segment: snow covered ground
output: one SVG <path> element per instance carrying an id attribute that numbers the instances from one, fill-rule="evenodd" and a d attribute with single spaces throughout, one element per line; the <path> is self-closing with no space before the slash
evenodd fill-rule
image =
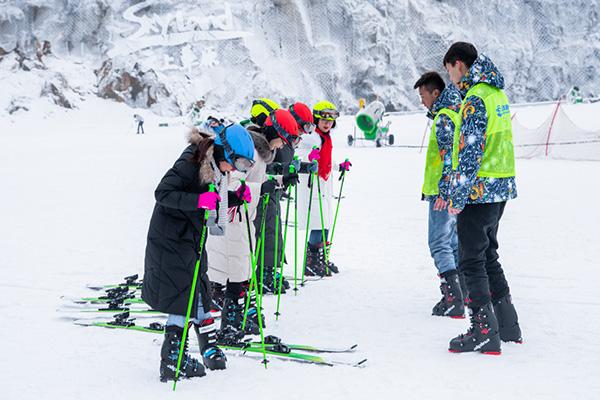
<path id="1" fill-rule="evenodd" d="M 296 295 L 283 296 L 281 321 L 268 320 L 268 332 L 291 342 L 327 345 L 360 344 L 356 354 L 336 356 L 347 361 L 368 357 L 366 368 L 324 367 L 273 360 L 266 371 L 256 359 L 230 355 L 227 371 L 211 372 L 205 377 L 179 383 L 176 394 L 158 380 L 160 338 L 149 334 L 75 326 L 55 309 L 63 305 L 60 295 L 87 295 L 86 283 L 119 282 L 123 276 L 142 272 L 145 241 L 156 184 L 184 148 L 184 128 L 171 119 L 169 128 L 157 128 L 163 120 L 146 114 L 146 136 L 135 136 L 132 118 L 134 111 L 122 105 L 89 98 L 78 111 L 31 112 L 0 121 L 0 312 L 2 316 L 0 370 L 0 399 L 25 399 L 218 398 L 353 399 L 522 399 L 596 399 L 600 390 L 600 325 L 596 277 L 600 255 L 600 210 L 594 202 L 599 162 L 543 160 L 517 160 L 519 199 L 509 202 L 500 229 L 500 252 L 520 318 L 525 344 L 504 344 L 501 357 L 447 352 L 448 339 L 466 330 L 468 322 L 430 317 L 431 306 L 439 299 L 438 282 L 426 242 L 427 206 L 419 200 L 424 152 L 402 148 L 346 147 L 345 136 L 351 131 L 349 118 L 339 124 L 335 150 L 339 159 L 349 157 L 355 166 L 346 180 L 345 192 L 332 258 L 341 268 L 340 275 L 309 284 Z M 420 139 L 424 128 L 422 116 L 394 117 L 394 126 Z M 276 299 L 268 297 L 265 310 L 272 316 Z"/>

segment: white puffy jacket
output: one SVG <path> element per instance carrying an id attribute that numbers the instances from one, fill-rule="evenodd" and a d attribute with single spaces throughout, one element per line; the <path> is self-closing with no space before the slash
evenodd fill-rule
<path id="1" fill-rule="evenodd" d="M 243 206 L 241 206 L 239 214 L 235 208 L 229 210 L 230 222 L 224 236 L 209 236 L 206 245 L 208 257 L 208 274 L 210 281 L 225 285 L 228 280 L 232 282 L 242 282 L 250 279 L 252 275 L 247 226 Z M 273 160 L 274 154 L 270 149 L 267 140 L 260 134 L 250 131 L 255 145 L 255 163 L 252 169 L 245 174 L 238 172 L 230 173 L 229 190 L 237 190 L 241 184 L 241 179 L 245 179 L 252 196 L 252 201 L 248 204 L 252 244 L 255 245 L 255 228 L 252 222 L 255 218 L 258 204 L 260 200 L 261 185 L 266 179 L 266 165 Z"/>

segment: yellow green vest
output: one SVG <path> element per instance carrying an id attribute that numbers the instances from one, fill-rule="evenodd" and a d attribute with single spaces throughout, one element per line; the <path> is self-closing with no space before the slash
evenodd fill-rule
<path id="1" fill-rule="evenodd" d="M 478 177 L 486 177 L 503 178 L 515 176 L 515 165 L 511 118 L 509 104 L 507 97 L 503 91 L 486 83 L 479 83 L 471 88 L 466 94 L 460 109 L 461 118 L 458 124 L 458 129 L 455 133 L 453 147 L 452 166 L 455 171 L 458 165 L 458 152 L 464 145 L 460 132 L 462 121 L 473 106 L 467 103 L 467 99 L 472 95 L 481 98 L 484 103 L 488 120 L 487 123 L 484 150 Z"/>
<path id="2" fill-rule="evenodd" d="M 436 126 L 439 118 L 442 115 L 446 115 L 453 121 L 455 128 L 454 136 L 456 137 L 457 133 L 457 127 L 460 128 L 460 114 L 447 108 L 440 109 L 434 118 L 429 137 L 429 141 L 427 149 L 424 182 L 422 190 L 422 194 L 429 196 L 439 194 L 439 180 L 441 179 L 443 170 L 443 159 L 440 152 L 437 140 Z"/>

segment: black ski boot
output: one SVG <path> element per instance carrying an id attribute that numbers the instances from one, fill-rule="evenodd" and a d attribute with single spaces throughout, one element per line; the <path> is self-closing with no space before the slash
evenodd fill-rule
<path id="1" fill-rule="evenodd" d="M 275 279 L 277 283 L 278 286 L 279 284 L 279 280 L 282 279 L 282 288 L 287 290 L 291 287 L 289 282 L 285 277 L 281 277 L 281 276 L 280 272 L 276 272 L 275 275 Z M 282 293 L 285 293 L 285 291 L 282 291 Z"/>
<path id="2" fill-rule="evenodd" d="M 523 342 L 517 314 L 510 294 L 508 294 L 500 299 L 492 301 L 495 314 L 498 321 L 500 337 L 503 342 L 512 342 L 521 343 Z"/>
<path id="3" fill-rule="evenodd" d="M 336 274 L 340 273 L 339 272 L 339 268 L 332 262 L 331 261 L 330 254 L 328 254 L 328 267 L 330 271 Z M 330 253 L 331 244 L 329 241 L 327 244 L 327 252 Z"/>
<path id="4" fill-rule="evenodd" d="M 320 261 L 321 259 L 319 253 L 319 245 L 315 246 L 309 243 L 308 246 L 306 258 L 305 272 L 305 276 L 317 276 L 322 277 L 326 276 L 326 272 L 324 264 Z"/>
<path id="5" fill-rule="evenodd" d="M 217 345 L 216 332 L 216 324 L 213 318 L 203 320 L 201 324 L 198 325 L 194 324 L 194 328 L 198 338 L 200 352 L 203 358 L 203 364 L 210 370 L 219 370 L 226 369 L 226 363 L 227 359 L 225 355 Z"/>
<path id="6" fill-rule="evenodd" d="M 325 256 L 325 246 L 321 243 L 317 245 L 317 250 L 318 262 L 320 266 L 321 266 L 325 274 L 325 276 L 332 276 L 332 269 L 330 268 L 331 264 L 330 262 L 326 263 Z M 334 267 L 337 271 L 337 267 L 334 266 Z"/>
<path id="7" fill-rule="evenodd" d="M 175 380 L 176 370 L 183 333 L 183 329 L 177 326 L 169 325 L 165 327 L 165 338 L 161 349 L 160 380 L 165 383 L 170 380 Z M 188 342 L 187 337 L 184 345 L 180 369 L 179 378 L 184 378 L 201 377 L 205 375 L 205 368 L 195 359 L 188 355 Z"/>
<path id="8" fill-rule="evenodd" d="M 457 319 L 463 319 L 465 311 L 463 297 L 460 286 L 458 274 L 454 273 L 446 276 L 440 276 L 441 281 L 440 288 L 443 297 L 441 299 L 433 308 L 432 315 L 437 316 L 446 316 Z"/>
<path id="9" fill-rule="evenodd" d="M 449 351 L 456 353 L 479 351 L 485 354 L 497 355 L 501 355 L 501 343 L 498 328 L 498 322 L 493 311 L 492 303 L 489 303 L 477 309 L 469 307 L 471 325 L 466 334 L 462 334 L 452 339 L 449 345 Z"/>
<path id="10" fill-rule="evenodd" d="M 226 298 L 221 316 L 221 321 L 220 330 L 224 331 L 231 330 L 238 332 L 242 332 L 243 318 L 243 313 L 245 308 L 245 304 L 243 298 L 237 299 Z M 260 332 L 257 318 L 253 316 L 257 314 L 256 308 L 249 307 L 248 313 L 246 319 L 246 325 L 243 333 L 248 334 L 259 334 Z"/>
<path id="11" fill-rule="evenodd" d="M 269 267 L 265 266 L 264 269 L 263 282 L 262 280 L 263 288 L 263 294 L 278 294 L 278 289 L 279 281 L 275 279 L 273 271 L 273 267 Z M 286 293 L 286 288 L 282 283 L 281 292 L 282 294 Z M 260 276 L 260 270 L 258 270 L 257 276 Z"/>
<path id="12" fill-rule="evenodd" d="M 256 305 L 256 299 L 254 294 L 250 294 L 249 307 L 246 316 L 247 321 L 246 334 L 260 334 L 259 316 L 258 309 Z M 261 321 L 263 329 L 266 328 L 266 323 L 264 313 L 261 313 Z M 248 327 L 248 322 L 251 322 L 250 327 Z"/>
<path id="13" fill-rule="evenodd" d="M 212 301 L 210 313 L 215 317 L 217 317 L 221 314 L 225 297 L 225 286 L 216 282 L 210 282 L 211 286 L 211 291 Z"/>

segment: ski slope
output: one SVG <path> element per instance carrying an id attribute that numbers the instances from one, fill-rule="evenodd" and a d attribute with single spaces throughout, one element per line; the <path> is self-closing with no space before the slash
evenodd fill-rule
<path id="1" fill-rule="evenodd" d="M 158 381 L 160 335 L 77 326 L 56 310 L 63 304 L 60 295 L 88 295 L 85 284 L 119 282 L 125 274 L 142 273 L 146 233 L 154 201 L 154 187 L 184 148 L 184 128 L 171 119 L 169 128 L 156 127 L 165 120 L 143 113 L 147 135 L 136 136 L 131 116 L 137 110 L 91 98 L 76 111 L 48 111 L 42 103 L 37 110 L 0 121 L 0 312 L 2 317 L 0 371 L 0 399 L 193 399 L 268 398 L 297 399 L 597 399 L 600 388 L 600 327 L 597 273 L 600 254 L 600 210 L 595 203 L 600 162 L 544 160 L 517 160 L 518 199 L 509 203 L 499 231 L 500 252 L 521 321 L 525 344 L 504 344 L 501 357 L 473 354 L 452 354 L 447 351 L 448 340 L 467 329 L 468 321 L 430 317 L 431 308 L 439 298 L 438 281 L 427 247 L 427 205 L 419 199 L 425 152 L 402 148 L 347 147 L 344 141 L 353 121 L 342 119 L 336 132 L 335 158 L 349 158 L 354 166 L 347 178 L 332 256 L 342 273 L 321 281 L 308 283 L 296 296 L 289 293 L 282 297 L 282 317 L 274 322 L 275 297 L 266 298 L 267 332 L 290 342 L 336 346 L 360 344 L 356 354 L 334 356 L 346 360 L 369 359 L 365 368 L 325 367 L 272 360 L 266 370 L 257 359 L 229 355 L 228 370 L 208 373 L 206 377 L 179 382 L 176 394 L 171 395 L 171 386 Z M 400 132 L 421 137 L 424 128 L 422 116 L 394 117 Z"/>

